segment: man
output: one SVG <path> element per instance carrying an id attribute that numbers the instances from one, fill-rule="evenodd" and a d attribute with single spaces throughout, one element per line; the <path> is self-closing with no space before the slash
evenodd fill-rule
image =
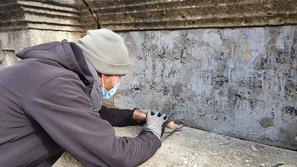
<path id="1" fill-rule="evenodd" d="M 77 44 L 65 41 L 59 42 L 53 42 L 39 45 L 24 49 L 16 54 L 21 60 L 14 65 L 6 68 L 0 72 L 0 164 L 4 167 L 38 166 L 42 167 L 51 166 L 64 151 L 68 151 L 85 165 L 90 167 L 97 166 L 137 166 L 151 157 L 161 145 L 162 132 L 168 119 L 166 115 L 151 111 L 147 112 L 146 121 L 142 132 L 136 137 L 116 137 L 112 125 L 117 126 L 134 125 L 138 123 L 136 119 L 138 110 L 124 110 L 112 109 L 101 106 L 102 98 L 110 98 L 115 92 L 120 81 L 120 77 L 127 74 L 129 61 L 127 49 L 122 38 L 118 34 L 106 29 L 90 30 Z"/>

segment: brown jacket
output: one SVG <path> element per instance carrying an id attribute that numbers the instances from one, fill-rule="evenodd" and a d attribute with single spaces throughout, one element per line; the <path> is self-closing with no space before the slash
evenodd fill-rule
<path id="1" fill-rule="evenodd" d="M 0 72 L 0 166 L 7 167 L 42 166 L 51 166 L 65 149 L 84 164 L 89 167 L 98 166 L 137 166 L 152 156 L 160 146 L 161 142 L 156 136 L 149 132 L 142 132 L 136 138 L 124 137 L 117 137 L 111 124 L 119 126 L 136 124 L 132 119 L 132 110 L 124 110 L 108 109 L 103 107 L 99 113 L 92 111 L 89 95 L 94 80 L 89 71 L 81 51 L 74 43 L 69 43 L 65 40 L 61 42 L 52 42 L 27 48 L 16 54 L 22 60 L 12 66 L 6 68 Z"/>

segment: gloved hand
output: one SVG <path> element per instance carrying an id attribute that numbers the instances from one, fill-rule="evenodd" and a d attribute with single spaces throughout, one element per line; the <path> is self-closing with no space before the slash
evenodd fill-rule
<path id="1" fill-rule="evenodd" d="M 147 131 L 151 132 L 161 139 L 162 135 L 163 135 L 165 128 L 169 120 L 168 121 L 168 116 L 159 112 L 153 111 L 148 111 L 146 115 L 146 123 L 143 127 L 143 131 Z"/>

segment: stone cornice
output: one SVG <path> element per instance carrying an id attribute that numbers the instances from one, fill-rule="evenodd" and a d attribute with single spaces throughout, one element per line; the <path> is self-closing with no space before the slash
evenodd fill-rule
<path id="1" fill-rule="evenodd" d="M 115 30 L 143 30 L 166 29 L 202 28 L 215 28 L 238 27 L 261 26 L 297 25 L 297 2 L 294 0 L 284 0 L 280 1 L 274 0 L 211 0 L 204 0 L 200 1 L 196 0 L 172 0 L 168 1 L 152 0 L 146 0 L 142 1 L 134 0 L 86 0 L 90 5 L 99 18 L 101 26 Z M 82 23 L 91 27 L 95 24 L 89 13 L 85 8 L 82 12 Z"/>
<path id="2" fill-rule="evenodd" d="M 79 11 L 76 6 L 74 0 L 72 4 L 68 0 L 68 4 L 53 0 L 49 1 L 42 2 L 39 0 L 19 0 L 17 1 L 6 1 L 0 5 L 1 12 L 0 13 L 1 20 L 0 21 L 0 31 L 16 30 L 21 29 L 31 29 L 52 30 L 61 31 L 82 32 L 83 30 L 82 26 L 80 22 Z"/>

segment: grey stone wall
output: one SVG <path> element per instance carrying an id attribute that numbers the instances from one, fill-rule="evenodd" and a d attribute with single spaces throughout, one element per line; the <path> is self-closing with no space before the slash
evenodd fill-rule
<path id="1" fill-rule="evenodd" d="M 81 32 L 84 30 L 82 25 L 80 22 L 79 10 L 77 8 L 77 0 L 0 0 L 0 19 L 1 17 L 0 26 L 0 32 L 4 31 L 29 30 L 27 29 L 44 30 L 66 31 L 71 32 Z"/>
<path id="2" fill-rule="evenodd" d="M 166 31 L 145 31 L 125 32 L 121 34 L 126 40 L 131 56 L 131 66 L 129 75 L 124 77 L 118 93 L 114 101 L 116 106 L 125 108 L 137 106 L 167 112 L 172 111 L 174 119 L 178 122 L 193 127 L 245 139 L 293 149 L 297 149 L 297 40 L 297 26 L 286 26 L 284 27 L 268 27 L 228 29 L 201 29 Z"/>

